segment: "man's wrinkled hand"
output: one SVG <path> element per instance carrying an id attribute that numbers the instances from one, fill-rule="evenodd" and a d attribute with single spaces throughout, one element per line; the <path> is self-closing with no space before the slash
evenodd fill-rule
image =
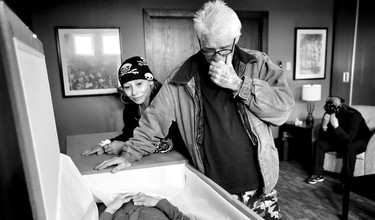
<path id="1" fill-rule="evenodd" d="M 215 62 L 217 61 L 212 61 L 210 66 L 209 69 L 209 74 L 212 81 L 220 87 L 229 89 L 233 91 L 237 91 L 240 88 L 242 81 L 237 75 L 231 63 L 224 63 L 223 61 Z"/>
<path id="2" fill-rule="evenodd" d="M 163 198 L 156 196 L 151 196 L 143 193 L 139 193 L 135 195 L 132 198 L 134 205 L 139 206 L 153 207 Z"/>
<path id="3" fill-rule="evenodd" d="M 127 161 L 124 157 L 114 157 L 108 160 L 103 161 L 101 164 L 98 165 L 93 169 L 98 170 L 102 170 L 110 166 L 116 165 L 114 166 L 117 166 L 110 171 L 113 173 L 115 173 L 128 167 L 131 166 L 131 163 Z"/>
<path id="4" fill-rule="evenodd" d="M 112 155 L 110 154 L 119 155 L 123 152 L 122 151 L 123 147 L 125 143 L 126 142 L 120 141 L 115 140 L 108 144 L 104 147 L 107 154 Z"/>
<path id="5" fill-rule="evenodd" d="M 104 153 L 104 151 L 102 147 L 98 146 L 94 147 L 81 153 L 82 156 L 87 156 L 97 153 L 95 154 L 100 155 Z"/>

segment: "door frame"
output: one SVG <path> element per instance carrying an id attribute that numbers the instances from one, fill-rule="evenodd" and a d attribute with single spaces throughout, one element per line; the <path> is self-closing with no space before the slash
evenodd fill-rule
<path id="1" fill-rule="evenodd" d="M 262 37 L 258 38 L 259 47 L 262 52 L 268 53 L 268 26 L 269 20 L 268 22 L 269 12 L 267 11 L 235 11 L 240 19 L 251 19 L 258 20 L 260 25 L 259 26 L 259 34 L 260 32 Z M 160 17 L 183 18 L 189 18 L 194 19 L 195 10 L 188 10 L 180 9 L 182 10 L 170 9 L 143 9 L 144 13 L 143 14 L 144 25 L 144 29 L 153 17 Z M 145 53 L 147 50 L 147 46 L 146 37 L 144 37 L 145 43 Z M 252 49 L 251 47 L 247 49 Z"/>

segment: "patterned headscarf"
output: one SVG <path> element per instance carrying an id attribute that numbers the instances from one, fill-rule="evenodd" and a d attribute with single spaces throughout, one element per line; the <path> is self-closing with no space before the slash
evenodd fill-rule
<path id="1" fill-rule="evenodd" d="M 135 56 L 124 61 L 121 65 L 118 71 L 118 77 L 121 84 L 121 86 L 126 83 L 133 80 L 142 79 L 148 80 L 152 81 L 154 77 L 150 69 L 149 68 L 147 63 L 145 59 L 141 57 L 137 56 Z"/>
<path id="2" fill-rule="evenodd" d="M 329 97 L 328 97 L 324 106 L 324 108 L 327 114 L 329 114 L 338 113 L 340 110 L 342 106 L 342 103 L 346 101 L 345 100 L 339 97 L 333 96 Z"/>

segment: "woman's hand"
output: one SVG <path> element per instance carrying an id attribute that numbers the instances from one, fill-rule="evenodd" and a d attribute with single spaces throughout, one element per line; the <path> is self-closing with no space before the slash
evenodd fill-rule
<path id="1" fill-rule="evenodd" d="M 108 206 L 104 211 L 112 214 L 116 212 L 123 204 L 129 202 L 132 198 L 132 196 L 137 195 L 134 193 L 123 193 L 125 194 L 121 194 L 114 199 Z"/>
<path id="2" fill-rule="evenodd" d="M 120 155 L 122 152 L 123 147 L 125 143 L 126 142 L 120 141 L 116 141 L 116 140 L 104 146 L 104 149 L 107 154 L 112 155 L 112 154 L 116 155 Z"/>
<path id="3" fill-rule="evenodd" d="M 143 193 L 139 193 L 135 195 L 132 198 L 134 205 L 139 206 L 145 206 L 152 207 L 156 206 L 156 204 L 163 198 L 159 197 L 155 196 L 155 197 L 148 195 L 147 195 Z"/>
<path id="4" fill-rule="evenodd" d="M 124 157 L 114 157 L 112 158 L 104 161 L 100 164 L 93 168 L 96 170 L 102 170 L 110 166 L 115 165 L 117 166 L 110 171 L 113 173 L 115 173 L 126 168 L 127 167 L 131 166 L 131 162 L 130 164 Z"/>
<path id="5" fill-rule="evenodd" d="M 94 147 L 89 150 L 87 150 L 81 153 L 82 156 L 87 156 L 91 155 L 95 153 L 98 155 L 100 155 L 104 153 L 104 151 L 102 147 L 98 146 L 97 146 L 95 147 Z"/>

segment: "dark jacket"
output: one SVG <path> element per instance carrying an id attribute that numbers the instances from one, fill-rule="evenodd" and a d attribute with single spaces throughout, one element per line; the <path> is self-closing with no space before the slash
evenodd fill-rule
<path id="1" fill-rule="evenodd" d="M 266 54 L 256 51 L 241 49 L 236 46 L 236 52 L 239 57 L 238 74 L 243 79 L 243 83 L 236 97 L 240 115 L 250 139 L 257 147 L 260 168 L 263 178 L 265 194 L 269 194 L 276 184 L 278 178 L 279 168 L 278 154 L 274 142 L 271 129 L 272 125 L 281 125 L 287 120 L 295 104 L 293 96 L 282 70 L 276 65 L 272 63 Z M 153 137 L 166 133 L 172 121 L 176 121 L 183 139 L 192 158 L 194 166 L 204 174 L 204 154 L 202 149 L 203 133 L 203 107 L 200 88 L 198 69 L 198 61 L 206 58 L 199 52 L 187 60 L 182 66 L 167 79 L 159 93 L 146 111 L 134 133 L 134 137 L 129 139 L 124 147 L 122 156 L 131 162 L 138 160 L 145 155 L 154 152 L 154 142 L 158 141 Z"/>

